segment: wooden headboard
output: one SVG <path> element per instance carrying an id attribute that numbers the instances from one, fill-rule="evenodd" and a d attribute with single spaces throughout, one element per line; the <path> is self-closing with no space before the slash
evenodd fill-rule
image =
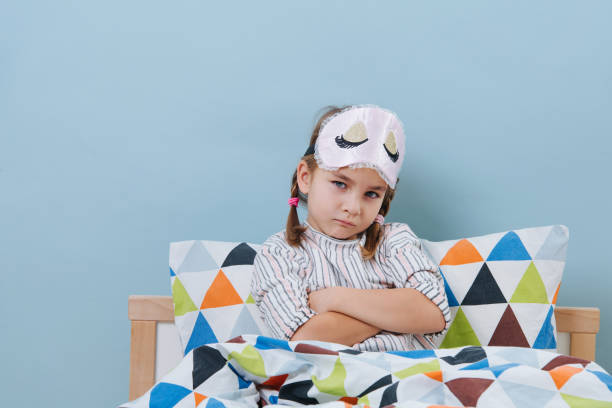
<path id="1" fill-rule="evenodd" d="M 129 399 L 133 400 L 143 394 L 155 384 L 156 332 L 157 322 L 174 322 L 172 296 L 136 295 L 130 295 L 128 302 L 128 316 L 131 322 L 130 373 Z M 599 308 L 581 307 L 556 307 L 555 316 L 558 332 L 565 332 L 570 334 L 570 344 L 569 355 L 593 361 L 595 359 L 596 335 L 599 331 L 600 313 Z"/>

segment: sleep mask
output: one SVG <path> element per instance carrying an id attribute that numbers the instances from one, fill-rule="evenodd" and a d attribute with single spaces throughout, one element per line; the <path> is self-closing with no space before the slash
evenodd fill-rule
<path id="1" fill-rule="evenodd" d="M 310 146 L 306 154 L 314 153 L 318 166 L 323 169 L 333 171 L 343 167 L 357 168 L 364 167 L 375 169 L 391 188 L 395 187 L 402 164 L 405 152 L 405 138 L 402 124 L 394 113 L 374 105 L 352 106 L 330 116 L 321 125 L 318 137 L 314 147 Z"/>

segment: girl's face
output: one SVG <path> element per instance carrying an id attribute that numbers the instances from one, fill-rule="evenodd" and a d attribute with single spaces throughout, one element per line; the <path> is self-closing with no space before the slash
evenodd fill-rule
<path id="1" fill-rule="evenodd" d="M 386 182 L 381 178 L 376 170 L 368 168 L 351 169 L 346 167 L 335 171 L 329 171 L 318 168 L 313 171 L 309 170 L 306 163 L 302 161 L 298 167 L 298 186 L 303 193 L 308 194 L 308 223 L 317 230 L 337 239 L 356 239 L 359 233 L 363 232 L 371 225 L 379 211 L 387 188 Z"/>

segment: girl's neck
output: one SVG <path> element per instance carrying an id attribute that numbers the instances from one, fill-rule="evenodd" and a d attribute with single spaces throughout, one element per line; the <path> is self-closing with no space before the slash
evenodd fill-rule
<path id="1" fill-rule="evenodd" d="M 310 231 L 315 234 L 328 240 L 342 244 L 351 244 L 360 243 L 363 245 L 365 242 L 365 234 L 362 232 L 358 234 L 357 238 L 351 239 L 339 239 L 328 235 L 321 231 L 320 231 L 313 226 L 306 220 L 304 223 L 307 227 L 307 231 Z"/>

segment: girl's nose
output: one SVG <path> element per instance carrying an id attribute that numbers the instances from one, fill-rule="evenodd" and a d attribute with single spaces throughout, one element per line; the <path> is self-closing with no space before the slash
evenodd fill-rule
<path id="1" fill-rule="evenodd" d="M 352 215 L 356 215 L 359 214 L 360 209 L 359 200 L 357 197 L 353 197 L 352 195 L 348 195 L 345 198 L 344 202 L 343 200 L 343 210 L 347 212 Z"/>

